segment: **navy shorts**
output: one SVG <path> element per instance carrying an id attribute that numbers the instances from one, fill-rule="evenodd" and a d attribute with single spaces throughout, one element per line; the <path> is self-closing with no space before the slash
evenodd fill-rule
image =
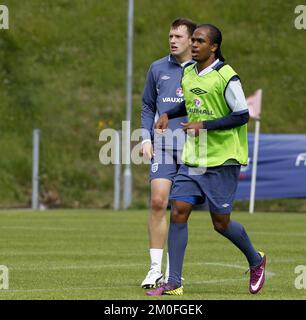
<path id="1" fill-rule="evenodd" d="M 239 178 L 240 169 L 240 165 L 235 165 L 221 166 L 206 168 L 197 168 L 189 167 L 185 165 L 181 165 L 177 175 L 175 176 L 170 195 L 170 200 L 179 200 L 193 204 L 199 204 L 207 200 L 210 212 L 218 214 L 227 214 L 231 213 Z"/>
<path id="2" fill-rule="evenodd" d="M 156 150 L 154 158 L 153 157 L 151 161 L 150 174 L 150 181 L 154 179 L 161 178 L 167 179 L 173 182 L 174 178 L 177 174 L 181 164 L 181 151 L 174 150 L 170 149 L 163 149 L 161 150 Z"/>

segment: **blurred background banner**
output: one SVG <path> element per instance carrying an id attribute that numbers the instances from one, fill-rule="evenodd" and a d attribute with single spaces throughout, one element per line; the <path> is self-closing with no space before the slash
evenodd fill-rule
<path id="1" fill-rule="evenodd" d="M 260 134 L 259 150 L 257 166 L 256 199 L 302 198 L 306 196 L 306 134 Z M 254 139 L 254 134 L 249 134 L 249 165 L 246 167 L 242 167 L 236 198 L 239 200 L 248 200 L 250 195 L 250 190 L 252 170 L 253 149 Z"/>

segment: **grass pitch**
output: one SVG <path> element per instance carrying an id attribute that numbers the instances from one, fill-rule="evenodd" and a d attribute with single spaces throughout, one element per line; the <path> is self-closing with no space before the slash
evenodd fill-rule
<path id="1" fill-rule="evenodd" d="M 232 218 L 240 222 L 244 225 L 256 248 L 267 253 L 267 279 L 261 294 L 251 296 L 248 292 L 248 275 L 243 274 L 248 267 L 245 257 L 227 240 L 214 231 L 207 212 L 193 211 L 189 221 L 189 240 L 186 252 L 183 273 L 184 279 L 184 297 L 146 297 L 144 290 L 139 286 L 149 268 L 147 232 L 147 211 L 133 211 L 119 212 L 96 210 L 59 210 L 41 212 L 25 211 L 4 211 L 0 213 L 0 264 L 9 267 L 9 290 L 0 290 L 0 299 L 162 299 L 305 299 L 305 289 L 295 289 L 294 283 L 297 276 L 294 271 L 297 265 L 306 265 L 306 215 L 291 213 L 256 213 L 252 215 L 245 213 L 233 213 Z"/>

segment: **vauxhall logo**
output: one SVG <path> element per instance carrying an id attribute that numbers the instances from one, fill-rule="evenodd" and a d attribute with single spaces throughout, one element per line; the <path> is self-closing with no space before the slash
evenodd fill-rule
<path id="1" fill-rule="evenodd" d="M 183 102 L 184 98 L 183 100 L 184 95 L 183 91 L 181 87 L 180 87 L 176 89 L 176 96 L 178 97 L 165 97 L 161 100 L 164 102 L 179 103 Z"/>
<path id="2" fill-rule="evenodd" d="M 166 98 L 162 98 L 163 103 L 164 102 L 179 103 L 183 102 L 184 100 L 183 98 L 177 97 L 164 97 Z"/>

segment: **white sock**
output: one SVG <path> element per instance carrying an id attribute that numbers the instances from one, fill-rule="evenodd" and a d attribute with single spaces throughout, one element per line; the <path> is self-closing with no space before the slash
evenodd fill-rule
<path id="1" fill-rule="evenodd" d="M 151 267 L 152 268 L 157 271 L 160 272 L 161 272 L 162 261 L 163 253 L 163 249 L 150 249 Z"/>
<path id="2" fill-rule="evenodd" d="M 169 253 L 167 253 L 167 263 L 166 268 L 165 279 L 166 284 L 167 283 L 169 276 Z"/>

